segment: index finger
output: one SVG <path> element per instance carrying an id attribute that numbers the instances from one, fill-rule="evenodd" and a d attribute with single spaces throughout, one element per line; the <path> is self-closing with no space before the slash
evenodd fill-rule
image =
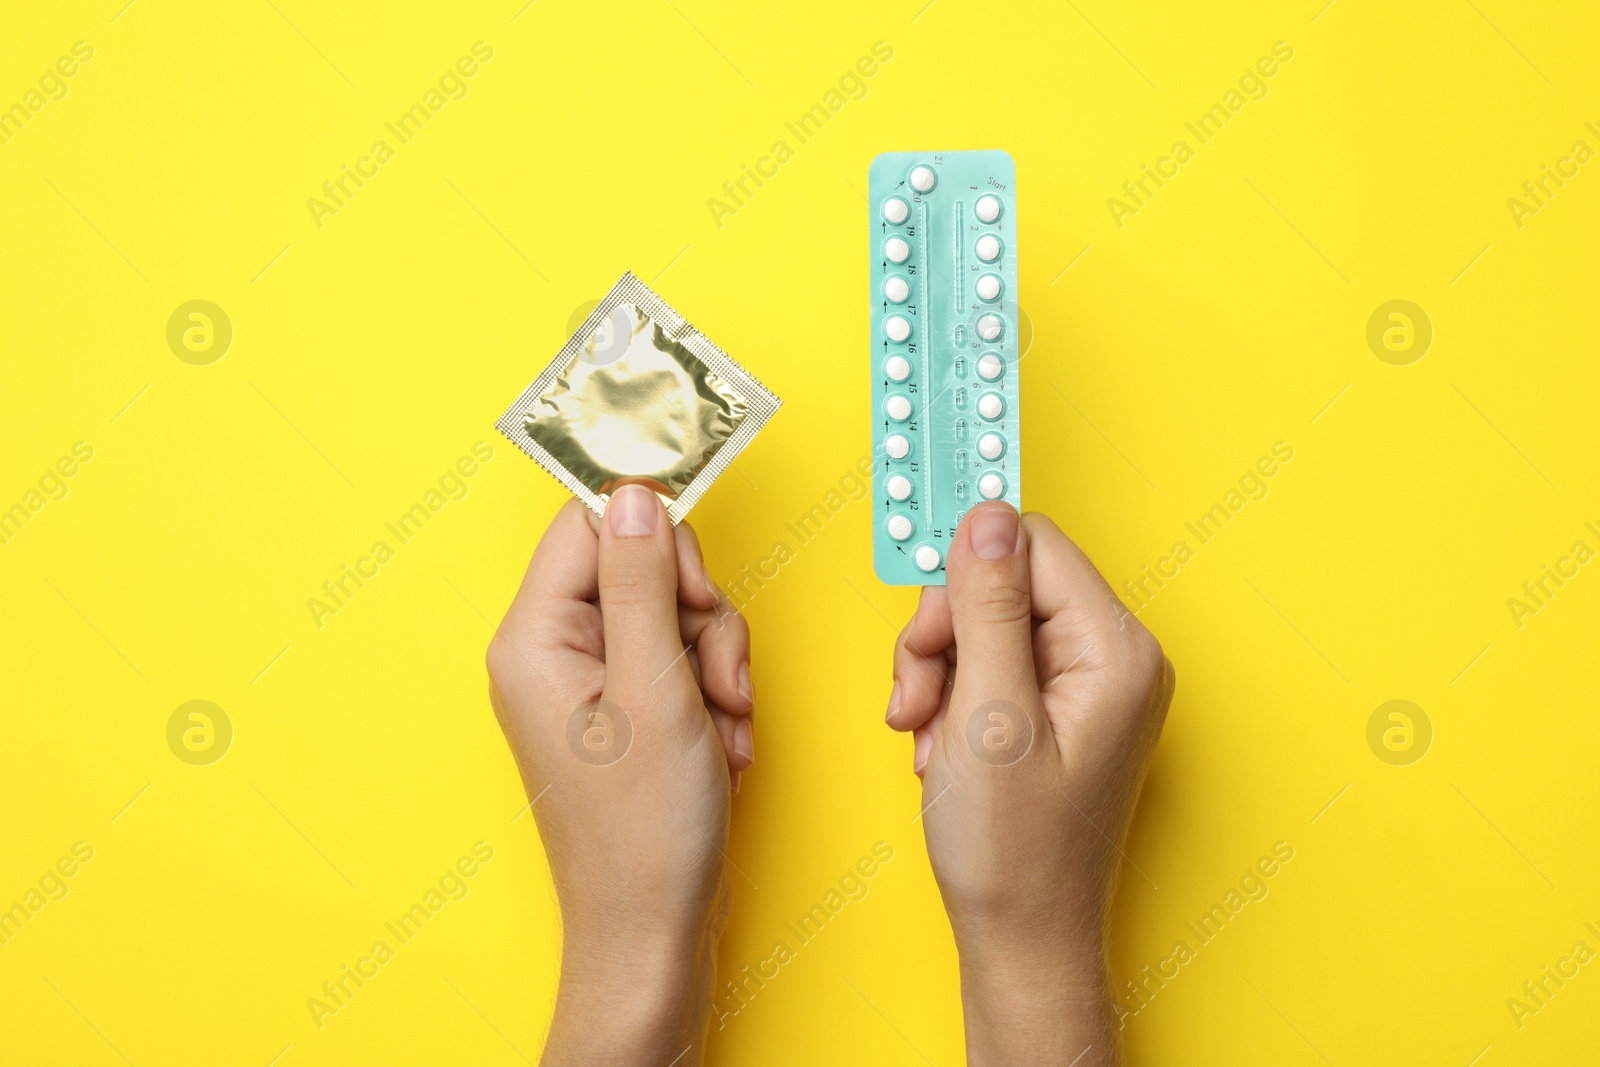
<path id="1" fill-rule="evenodd" d="M 598 597 L 598 536 L 590 519 L 591 511 L 574 497 L 560 509 L 539 541 L 518 591 L 506 613 L 506 625 L 526 625 L 549 612 L 550 601 L 590 602 Z"/>
<path id="2" fill-rule="evenodd" d="M 1030 511 L 1021 518 L 1029 543 L 1033 614 L 1037 619 L 1086 634 L 1094 634 L 1125 629 L 1132 620 L 1132 614 L 1083 551 L 1046 515 Z"/>

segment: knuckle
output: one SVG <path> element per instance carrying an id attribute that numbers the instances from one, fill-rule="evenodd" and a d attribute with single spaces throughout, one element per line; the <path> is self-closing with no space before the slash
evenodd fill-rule
<path id="1" fill-rule="evenodd" d="M 1157 710 L 1153 705 L 1166 703 L 1160 697 L 1170 688 L 1173 669 L 1158 639 L 1141 625 L 1132 635 L 1124 665 L 1126 684 L 1130 692 L 1138 695 L 1141 707 L 1151 710 Z"/>
<path id="2" fill-rule="evenodd" d="M 907 654 L 911 651 L 911 643 L 913 635 L 913 624 L 909 623 L 897 633 L 894 648 L 896 657 Z"/>
<path id="3" fill-rule="evenodd" d="M 1022 623 L 1031 620 L 1031 599 L 1027 589 L 1012 583 L 997 583 L 983 586 L 970 592 L 965 599 L 965 606 L 968 617 L 982 624 L 993 625 Z"/>
<path id="4" fill-rule="evenodd" d="M 653 569 L 645 566 L 624 566 L 612 568 L 600 580 L 600 598 L 602 607 L 629 607 L 657 602 L 665 596 L 667 583 L 664 578 Z"/>
<path id="5" fill-rule="evenodd" d="M 490 641 L 485 653 L 486 669 L 491 683 L 498 689 L 503 690 L 513 688 L 519 683 L 526 672 L 527 667 L 522 657 L 509 640 L 497 631 Z"/>
<path id="6" fill-rule="evenodd" d="M 731 640 L 735 645 L 748 650 L 751 639 L 751 630 L 747 619 L 736 609 L 731 609 L 719 617 L 718 621 L 721 626 L 725 627 Z"/>
<path id="7" fill-rule="evenodd" d="M 752 635 L 748 624 L 740 617 L 735 621 L 730 621 L 729 626 L 734 628 L 735 636 L 735 645 L 742 654 L 743 658 L 748 659 L 752 656 Z"/>
<path id="8" fill-rule="evenodd" d="M 1130 661 L 1129 667 L 1131 680 L 1140 692 L 1152 693 L 1161 687 L 1165 670 L 1165 657 L 1158 643 L 1152 639 L 1145 643 Z"/>
<path id="9" fill-rule="evenodd" d="M 1124 658 L 1131 671 L 1141 674 L 1158 675 L 1165 657 L 1161 644 L 1151 631 L 1130 611 L 1122 620 L 1121 626 L 1123 637 Z"/>
<path id="10" fill-rule="evenodd" d="M 1159 640 L 1141 625 L 1135 633 L 1133 640 L 1133 661 L 1141 674 L 1151 677 L 1159 677 L 1163 669 L 1162 665 L 1165 660 L 1165 656 Z"/>

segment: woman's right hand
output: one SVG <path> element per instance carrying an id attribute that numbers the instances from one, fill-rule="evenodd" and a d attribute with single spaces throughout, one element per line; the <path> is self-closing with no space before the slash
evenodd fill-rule
<path id="1" fill-rule="evenodd" d="M 1154 637 L 1127 611 L 1086 556 L 1043 514 L 1019 515 L 1003 502 L 989 502 L 967 512 L 946 554 L 947 587 L 925 587 L 918 609 L 897 642 L 887 724 L 914 734 L 914 769 L 923 779 L 923 823 L 930 857 L 959 949 L 970 1064 L 1116 1064 L 1116 1026 L 1105 970 L 1105 928 L 1132 811 L 1173 693 L 1175 673 Z"/>

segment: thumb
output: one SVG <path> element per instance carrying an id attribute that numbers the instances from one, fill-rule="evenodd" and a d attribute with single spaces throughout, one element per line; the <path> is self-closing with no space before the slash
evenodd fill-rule
<path id="1" fill-rule="evenodd" d="M 953 538 L 946 560 L 948 596 L 958 657 L 957 685 L 965 707 L 992 701 L 1004 701 L 1031 712 L 1039 703 L 1032 644 L 1032 609 L 1028 546 L 1016 511 L 1002 501 L 984 503 L 968 512 Z"/>
<path id="2" fill-rule="evenodd" d="M 640 485 L 624 485 L 612 494 L 600 524 L 598 554 L 598 590 L 605 639 L 607 690 L 641 696 L 657 683 L 665 686 L 677 671 L 692 684 L 693 679 L 679 632 L 677 596 L 678 568 L 674 532 L 657 494 Z"/>

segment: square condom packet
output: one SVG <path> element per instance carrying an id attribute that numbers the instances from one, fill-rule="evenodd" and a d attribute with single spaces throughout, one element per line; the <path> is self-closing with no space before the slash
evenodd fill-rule
<path id="1" fill-rule="evenodd" d="M 597 514 L 603 514 L 611 493 L 624 484 L 644 484 L 657 493 L 676 525 L 782 404 L 780 400 L 632 274 L 626 272 L 557 354 L 495 424 L 499 431 L 546 469 Z"/>

